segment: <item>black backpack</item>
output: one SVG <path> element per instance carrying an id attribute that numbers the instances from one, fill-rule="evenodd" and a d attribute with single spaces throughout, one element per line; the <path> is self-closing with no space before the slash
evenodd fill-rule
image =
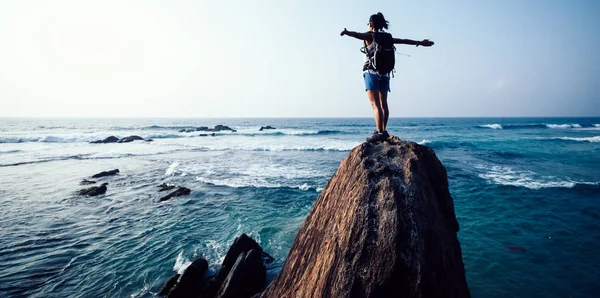
<path id="1" fill-rule="evenodd" d="M 395 48 L 392 35 L 386 32 L 372 32 L 373 38 L 373 44 L 374 50 L 371 56 L 367 52 L 366 41 L 365 44 L 364 53 L 368 55 L 369 61 L 365 65 L 363 70 L 372 69 L 376 71 L 381 75 L 388 74 L 394 70 L 395 62 Z"/>

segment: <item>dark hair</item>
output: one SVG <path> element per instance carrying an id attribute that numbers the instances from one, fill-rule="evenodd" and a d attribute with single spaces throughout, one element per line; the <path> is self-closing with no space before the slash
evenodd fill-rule
<path id="1" fill-rule="evenodd" d="M 381 12 L 376 13 L 378 14 L 374 14 L 370 16 L 369 21 L 372 25 L 375 30 L 388 29 L 388 24 L 390 23 L 386 20 Z"/>

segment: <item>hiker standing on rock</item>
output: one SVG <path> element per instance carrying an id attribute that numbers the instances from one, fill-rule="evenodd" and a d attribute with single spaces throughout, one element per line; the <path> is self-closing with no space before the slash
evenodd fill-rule
<path id="1" fill-rule="evenodd" d="M 365 81 L 365 88 L 369 99 L 373 107 L 376 126 L 376 130 L 371 137 L 366 138 L 368 142 L 375 142 L 382 141 L 390 137 L 386 129 L 389 116 L 389 111 L 387 101 L 387 95 L 390 90 L 389 85 L 390 78 L 389 74 L 393 71 L 395 62 L 395 49 L 394 44 L 404 44 L 429 47 L 435 44 L 427 39 L 420 41 L 405 39 L 393 38 L 391 34 L 382 30 L 388 28 L 388 22 L 380 12 L 370 16 L 368 24 L 368 32 L 362 33 L 344 30 L 339 34 L 342 36 L 347 35 L 364 41 L 364 46 L 361 50 L 365 55 L 365 63 L 363 67 L 363 77 Z"/>

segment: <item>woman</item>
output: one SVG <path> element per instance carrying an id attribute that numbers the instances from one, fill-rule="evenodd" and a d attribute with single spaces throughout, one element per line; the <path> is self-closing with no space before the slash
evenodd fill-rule
<path id="1" fill-rule="evenodd" d="M 346 30 L 346 28 L 341 32 L 341 36 L 347 35 L 364 41 L 365 45 L 364 51 L 366 60 L 363 70 L 363 76 L 365 81 L 366 91 L 373 108 L 376 126 L 376 130 L 372 136 L 366 139 L 369 142 L 373 142 L 382 141 L 390 137 L 386 129 L 389 113 L 387 102 L 387 95 L 390 90 L 389 85 L 389 73 L 382 74 L 377 71 L 374 66 L 373 59 L 375 49 L 373 41 L 374 33 L 380 32 L 384 32 L 383 29 L 388 29 L 388 22 L 380 12 L 370 16 L 368 24 L 368 32 L 364 33 L 360 33 Z M 435 44 L 427 39 L 420 41 L 406 39 L 392 38 L 394 44 L 404 44 L 429 47 Z"/>

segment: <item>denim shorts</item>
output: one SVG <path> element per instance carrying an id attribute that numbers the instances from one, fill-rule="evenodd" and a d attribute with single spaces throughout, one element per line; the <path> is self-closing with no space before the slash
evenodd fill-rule
<path id="1" fill-rule="evenodd" d="M 389 83 L 390 79 L 389 76 L 383 76 L 365 71 L 363 74 L 364 79 L 365 83 L 365 90 L 370 90 L 382 92 L 389 92 L 390 90 Z"/>

